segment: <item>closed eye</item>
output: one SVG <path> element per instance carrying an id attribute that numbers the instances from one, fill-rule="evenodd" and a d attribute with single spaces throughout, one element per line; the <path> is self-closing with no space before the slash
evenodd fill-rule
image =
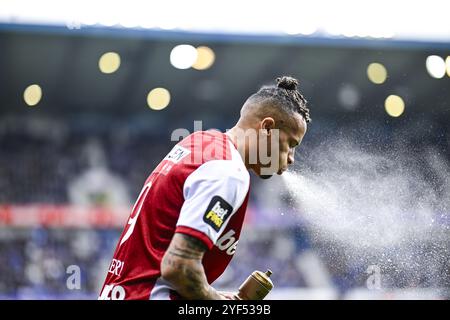
<path id="1" fill-rule="evenodd" d="M 299 144 L 299 142 L 295 140 L 292 140 L 290 148 L 296 148 Z"/>

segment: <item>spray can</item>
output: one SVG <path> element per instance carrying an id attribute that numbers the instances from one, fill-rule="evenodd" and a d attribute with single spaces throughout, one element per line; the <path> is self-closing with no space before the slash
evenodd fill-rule
<path id="1" fill-rule="evenodd" d="M 272 271 L 268 270 L 264 273 L 260 271 L 256 270 L 243 282 L 239 288 L 239 291 L 236 297 L 241 300 L 263 300 L 267 295 L 273 287 L 273 283 L 270 278 Z"/>

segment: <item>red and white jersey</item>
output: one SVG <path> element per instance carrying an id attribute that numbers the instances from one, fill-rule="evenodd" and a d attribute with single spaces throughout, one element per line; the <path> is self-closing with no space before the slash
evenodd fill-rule
<path id="1" fill-rule="evenodd" d="M 218 131 L 197 131 L 184 139 L 175 146 L 151 174 L 148 178 L 133 208 L 127 224 L 121 236 L 108 271 L 99 299 L 176 299 L 181 297 L 161 277 L 160 264 L 175 232 L 192 236 L 202 241 L 208 249 L 202 261 L 209 285 L 214 282 L 224 271 L 235 252 L 243 223 L 248 200 L 250 176 L 237 149 L 228 136 Z"/>

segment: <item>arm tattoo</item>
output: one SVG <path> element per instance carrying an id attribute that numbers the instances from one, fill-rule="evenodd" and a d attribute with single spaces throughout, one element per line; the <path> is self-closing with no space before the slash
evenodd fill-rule
<path id="1" fill-rule="evenodd" d="M 163 263 L 177 271 L 180 275 L 180 279 L 177 283 L 179 293 L 183 296 L 196 299 L 220 299 L 220 297 L 216 291 L 216 290 L 209 286 L 202 263 L 203 254 L 208 250 L 206 246 L 202 241 L 190 236 L 178 233 L 176 241 L 172 243 L 166 253 L 165 259 L 163 259 Z"/>
<path id="2" fill-rule="evenodd" d="M 204 253 L 207 249 L 203 242 L 193 237 L 185 235 L 182 235 L 183 240 L 182 246 L 174 244 L 173 248 L 168 251 L 169 254 L 177 256 L 181 258 L 188 259 L 201 259 Z"/>
<path id="3" fill-rule="evenodd" d="M 198 251 L 204 252 L 208 249 L 207 248 L 204 243 L 200 240 L 196 238 L 190 236 L 182 235 L 187 244 L 187 247 L 190 249 Z"/>

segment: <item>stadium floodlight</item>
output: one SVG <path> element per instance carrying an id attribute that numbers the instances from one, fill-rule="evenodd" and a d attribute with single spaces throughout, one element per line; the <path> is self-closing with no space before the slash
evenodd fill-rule
<path id="1" fill-rule="evenodd" d="M 427 57 L 426 62 L 426 67 L 428 72 L 431 77 L 439 79 L 444 77 L 446 72 L 446 64 L 444 60 L 444 59 L 439 56 L 435 55 L 431 55 Z"/>
<path id="2" fill-rule="evenodd" d="M 398 117 L 403 114 L 403 113 L 405 109 L 405 104 L 403 100 L 400 96 L 396 95 L 391 95 L 386 98 L 385 103 L 385 109 L 388 114 L 392 117 Z"/>
<path id="3" fill-rule="evenodd" d="M 182 44 L 174 47 L 170 54 L 170 61 L 173 66 L 178 69 L 187 69 L 193 66 L 197 59 L 198 55 L 197 49 L 190 45 L 186 44 Z"/>

